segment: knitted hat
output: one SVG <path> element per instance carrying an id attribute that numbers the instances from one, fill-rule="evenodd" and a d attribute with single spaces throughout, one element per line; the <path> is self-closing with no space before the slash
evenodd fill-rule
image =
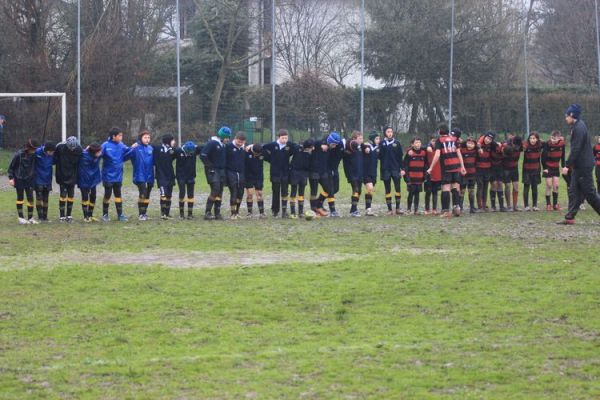
<path id="1" fill-rule="evenodd" d="M 196 148 L 196 146 L 194 142 L 192 141 L 187 141 L 182 147 L 183 151 L 187 154 L 192 154 L 195 152 Z"/>
<path id="2" fill-rule="evenodd" d="M 582 109 L 581 106 L 575 103 L 573 104 L 572 104 L 566 109 L 565 114 L 572 117 L 576 119 L 579 119 Z"/>
<path id="3" fill-rule="evenodd" d="M 78 143 L 77 138 L 74 136 L 69 136 L 66 141 L 66 145 L 69 150 L 74 150 L 76 147 L 77 149 Z"/>
<path id="4" fill-rule="evenodd" d="M 217 135 L 220 139 L 230 138 L 232 133 L 230 128 L 226 126 L 223 126 L 218 130 Z"/>
<path id="5" fill-rule="evenodd" d="M 326 140 L 328 145 L 332 145 L 333 144 L 338 145 L 342 143 L 342 140 L 340 135 L 336 132 L 333 132 L 329 134 Z"/>

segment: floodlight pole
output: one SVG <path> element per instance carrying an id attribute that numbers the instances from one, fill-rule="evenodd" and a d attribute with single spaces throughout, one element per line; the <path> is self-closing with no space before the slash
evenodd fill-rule
<path id="1" fill-rule="evenodd" d="M 81 0 L 78 0 L 77 3 L 77 139 L 81 144 Z"/>
<path id="2" fill-rule="evenodd" d="M 360 15 L 361 31 L 360 43 L 361 49 L 361 63 L 360 96 L 360 132 L 364 134 L 364 71 L 365 61 L 364 63 L 365 55 L 365 0 L 361 0 L 361 17 Z"/>
<path id="3" fill-rule="evenodd" d="M 599 1 L 595 0 L 595 10 L 596 32 L 596 41 L 597 49 L 598 71 L 598 78 L 599 92 L 600 90 L 600 29 L 598 13 L 598 2 Z"/>
<path id="4" fill-rule="evenodd" d="M 528 42 L 529 20 L 529 12 L 527 9 L 526 14 L 525 22 L 524 43 L 524 61 L 525 95 L 525 105 L 526 129 L 527 137 L 529 136 L 530 132 L 529 104 L 529 94 L 528 71 Z"/>
<path id="5" fill-rule="evenodd" d="M 450 130 L 452 129 L 453 111 L 453 74 L 454 42 L 455 20 L 455 2 L 456 1 L 452 0 L 451 5 L 451 22 L 450 45 L 450 55 L 449 78 L 449 91 L 448 95 L 449 99 L 449 110 L 448 125 Z"/>
<path id="6" fill-rule="evenodd" d="M 276 129 L 276 88 L 275 84 L 276 78 L 276 64 L 275 60 L 276 56 L 276 25 L 275 21 L 276 13 L 275 0 L 271 0 L 272 9 L 271 12 L 271 23 L 272 49 L 271 72 L 271 87 L 272 91 L 271 95 L 272 99 L 272 140 L 275 141 Z"/>
<path id="7" fill-rule="evenodd" d="M 179 0 L 176 0 L 176 17 L 177 21 L 176 26 L 176 52 L 177 74 L 177 117 L 178 139 L 178 144 L 181 145 L 182 143 L 181 117 L 181 87 L 180 64 L 180 13 Z"/>

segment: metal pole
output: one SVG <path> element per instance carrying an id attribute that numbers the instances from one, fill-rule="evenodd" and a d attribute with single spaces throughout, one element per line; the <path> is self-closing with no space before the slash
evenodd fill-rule
<path id="1" fill-rule="evenodd" d="M 525 18 L 526 26 L 525 24 L 524 45 L 524 63 L 525 85 L 525 97 L 526 119 L 526 129 L 527 137 L 529 136 L 530 132 L 529 106 L 529 96 L 528 73 L 528 40 L 529 18 L 529 13 L 528 10 Z"/>
<path id="2" fill-rule="evenodd" d="M 361 36 L 360 40 L 361 52 L 361 77 L 360 81 L 361 86 L 360 93 L 360 132 L 364 134 L 364 68 L 365 48 L 364 44 L 365 38 L 365 0 L 361 0 Z"/>
<path id="3" fill-rule="evenodd" d="M 61 96 L 62 110 L 61 127 L 62 125 L 61 133 L 63 143 L 65 140 L 66 142 L 67 132 L 67 120 L 66 122 L 67 108 L 66 95 L 64 92 Z"/>
<path id="4" fill-rule="evenodd" d="M 271 71 L 272 103 L 272 139 L 274 142 L 276 135 L 276 113 L 276 88 L 275 84 L 276 78 L 276 61 L 275 63 L 276 55 L 276 26 L 275 19 L 276 15 L 275 8 L 275 0 L 271 0 L 272 4 L 272 16 L 271 14 L 272 21 L 271 25 L 272 33 L 272 52 Z"/>
<path id="5" fill-rule="evenodd" d="M 78 0 L 77 5 L 77 137 L 79 142 L 81 143 L 81 0 Z"/>
<path id="6" fill-rule="evenodd" d="M 181 87 L 180 64 L 180 15 L 179 0 L 176 0 L 176 16 L 177 20 L 176 29 L 176 52 L 177 74 L 177 116 L 178 138 L 178 144 L 181 145 L 182 143 L 181 120 Z"/>
<path id="7" fill-rule="evenodd" d="M 595 0 L 595 9 L 596 31 L 596 40 L 597 48 L 598 70 L 598 79 L 599 91 L 600 89 L 600 28 L 598 14 L 598 2 L 599 1 Z"/>
<path id="8" fill-rule="evenodd" d="M 450 130 L 452 129 L 453 111 L 453 72 L 454 42 L 455 20 L 455 2 L 456 1 L 452 0 L 451 5 L 451 22 L 450 45 L 450 55 L 449 88 L 449 94 L 448 92 L 449 100 L 449 110 L 448 125 Z"/>

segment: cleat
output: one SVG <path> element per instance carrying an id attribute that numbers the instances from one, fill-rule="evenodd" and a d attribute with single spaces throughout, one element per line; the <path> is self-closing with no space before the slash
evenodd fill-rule
<path id="1" fill-rule="evenodd" d="M 204 216 L 204 220 L 211 221 L 215 219 L 211 212 L 206 212 Z"/>
<path id="2" fill-rule="evenodd" d="M 554 206 L 553 209 L 555 211 L 561 211 L 561 207 L 560 204 L 556 203 L 558 204 Z"/>
<path id="3" fill-rule="evenodd" d="M 537 207 L 537 206 L 533 206 L 535 207 L 532 207 L 532 211 L 536 212 L 541 210 Z"/>
<path id="4" fill-rule="evenodd" d="M 478 211 L 476 208 L 470 208 L 470 214 L 476 214 Z"/>
<path id="5" fill-rule="evenodd" d="M 349 214 L 351 215 L 349 216 L 354 217 L 361 217 L 361 215 L 359 211 L 355 211 Z"/>
<path id="6" fill-rule="evenodd" d="M 377 215 L 372 211 L 372 209 L 371 208 L 368 208 L 366 211 L 365 215 L 369 217 L 373 217 Z"/>
<path id="7" fill-rule="evenodd" d="M 90 222 L 99 222 L 99 221 L 96 217 L 92 216 L 90 218 L 89 216 Z"/>
<path id="8" fill-rule="evenodd" d="M 193 215 L 189 215 L 185 218 L 188 220 L 194 220 L 194 216 Z"/>
<path id="9" fill-rule="evenodd" d="M 505 207 L 501 207 L 500 210 L 500 212 L 508 212 L 509 210 L 509 209 Z"/>
<path id="10" fill-rule="evenodd" d="M 68 223 L 72 223 L 73 221 L 73 220 L 72 216 L 67 216 L 66 218 L 66 222 Z"/>
<path id="11" fill-rule="evenodd" d="M 128 222 L 129 218 L 124 215 L 120 215 L 118 218 L 118 221 L 121 222 Z"/>
<path id="12" fill-rule="evenodd" d="M 110 221 L 110 218 L 108 214 L 104 214 L 102 218 L 102 221 L 106 223 Z"/>
<path id="13" fill-rule="evenodd" d="M 549 204 L 547 204 L 546 207 L 546 211 L 553 211 L 553 207 Z"/>
<path id="14" fill-rule="evenodd" d="M 253 214 L 251 213 L 247 213 L 246 217 L 247 219 L 251 219 L 253 218 Z"/>
<path id="15" fill-rule="evenodd" d="M 388 216 L 393 216 L 395 215 L 394 211 L 390 210 L 388 210 L 385 215 Z"/>
<path id="16" fill-rule="evenodd" d="M 522 210 L 516 206 L 512 208 L 512 211 L 515 212 L 522 212 Z"/>
<path id="17" fill-rule="evenodd" d="M 272 215 L 273 218 L 277 218 L 278 216 L 278 212 L 273 212 Z"/>
<path id="18" fill-rule="evenodd" d="M 573 225 L 575 224 L 575 220 L 573 219 L 565 219 L 563 220 L 555 223 L 558 225 Z"/>
<path id="19" fill-rule="evenodd" d="M 215 214 L 214 219 L 216 220 L 223 221 L 224 219 L 224 217 L 220 214 Z"/>
<path id="20" fill-rule="evenodd" d="M 289 215 L 290 220 L 291 219 L 295 219 L 294 220 L 298 219 L 298 216 L 295 214 L 293 213 Z"/>
<path id="21" fill-rule="evenodd" d="M 35 225 L 39 224 L 39 222 L 33 218 L 30 218 L 28 221 L 29 224 Z"/>
<path id="22" fill-rule="evenodd" d="M 59 220 L 59 222 L 63 223 L 66 222 L 66 217 L 60 217 Z"/>
<path id="23" fill-rule="evenodd" d="M 266 214 L 264 213 L 260 213 L 259 215 L 259 219 L 264 219 L 268 218 Z"/>
<path id="24" fill-rule="evenodd" d="M 320 208 L 313 209 L 313 210 L 318 216 L 325 217 L 329 215 L 323 208 L 319 207 Z"/>
<path id="25" fill-rule="evenodd" d="M 289 219 L 290 217 L 288 213 L 286 212 L 288 211 L 283 211 L 281 215 L 281 219 Z"/>
<path id="26" fill-rule="evenodd" d="M 452 215 L 455 217 L 460 217 L 461 215 L 461 210 L 459 206 L 455 206 L 452 211 Z"/>
<path id="27" fill-rule="evenodd" d="M 29 221 L 27 219 L 23 218 L 18 217 L 20 218 L 18 218 L 18 223 L 21 225 L 25 225 L 29 224 Z"/>
<path id="28" fill-rule="evenodd" d="M 531 211 L 531 208 L 529 206 L 525 206 L 527 207 L 524 207 L 523 211 L 527 212 Z"/>
<path id="29" fill-rule="evenodd" d="M 401 216 L 399 215 L 404 215 L 405 211 L 399 208 L 395 210 L 395 214 Z"/>
<path id="30" fill-rule="evenodd" d="M 329 215 L 330 218 L 339 218 L 340 216 L 337 211 L 331 211 Z"/>
<path id="31" fill-rule="evenodd" d="M 83 222 L 86 223 L 91 223 L 91 219 L 87 217 L 84 217 Z"/>
<path id="32" fill-rule="evenodd" d="M 231 220 L 235 220 L 239 219 L 238 215 L 236 214 L 232 214 L 229 219 Z"/>
<path id="33" fill-rule="evenodd" d="M 139 222 L 140 221 L 147 221 L 148 219 L 148 217 L 144 214 L 140 215 L 138 217 Z"/>
<path id="34" fill-rule="evenodd" d="M 440 218 L 451 218 L 453 213 L 445 211 L 447 212 L 443 212 L 440 214 Z"/>

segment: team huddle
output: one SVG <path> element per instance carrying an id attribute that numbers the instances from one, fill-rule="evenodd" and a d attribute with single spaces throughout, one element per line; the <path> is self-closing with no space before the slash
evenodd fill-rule
<path id="1" fill-rule="evenodd" d="M 386 127 L 381 135 L 374 131 L 366 139 L 356 130 L 347 140 L 334 131 L 320 140 L 309 139 L 299 144 L 291 142 L 287 130 L 279 130 L 276 141 L 265 144 L 247 144 L 244 132 L 233 134 L 230 128 L 222 127 L 203 147 L 189 141 L 178 147 L 172 134 L 163 135 L 159 145 L 152 145 L 149 131 L 143 131 L 131 147 L 124 145 L 122 129 L 113 128 L 104 144 L 93 143 L 83 148 L 74 136 L 61 143 L 47 142 L 40 146 L 35 140 L 30 140 L 14 155 L 8 170 L 9 183 L 16 188 L 18 220 L 20 224 L 34 224 L 48 220 L 49 195 L 52 189 L 54 176 L 59 188 L 59 217 L 61 222 L 71 222 L 76 185 L 81 193 L 81 204 L 85 223 L 97 221 L 94 215 L 98 184 L 103 184 L 102 221 L 110 221 L 109 204 L 114 201 L 118 221 L 124 221 L 122 192 L 124 163 L 130 160 L 133 166 L 133 182 L 138 190 L 138 220 L 147 221 L 151 194 L 155 184 L 160 194 L 161 219 L 170 219 L 174 186 L 178 187 L 179 218 L 193 218 L 197 158 L 202 161 L 210 190 L 205 207 L 204 220 L 220 220 L 224 218 L 221 210 L 225 188 L 229 190 L 229 219 L 238 219 L 245 194 L 247 216 L 252 218 L 255 199 L 260 219 L 266 217 L 263 196 L 264 162 L 269 162 L 272 191 L 271 210 L 273 217 L 290 218 L 340 217 L 335 205 L 340 186 L 340 163 L 352 191 L 350 216 L 360 218 L 359 203 L 364 189 L 365 216 L 375 216 L 372 206 L 377 182 L 382 180 L 385 191 L 386 215 L 421 214 L 449 217 L 462 215 L 467 197 L 469 213 L 519 211 L 519 186 L 523 183 L 523 211 L 539 211 L 538 188 L 544 177 L 546 210 L 560 210 L 558 195 L 561 170 L 565 165 L 565 142 L 559 131 L 552 132 L 550 139 L 543 142 L 537 133 L 531 133 L 525 140 L 510 134 L 505 141 L 499 141 L 492 131 L 478 137 L 462 137 L 461 131 L 442 124 L 427 142 L 415 136 L 406 152 L 391 127 Z M 594 148 L 596 182 L 600 191 L 600 136 Z M 401 180 L 406 182 L 407 193 L 406 211 L 401 206 Z M 305 210 L 305 193 L 308 185 L 310 206 Z M 420 211 L 420 195 L 424 191 L 424 211 Z M 438 195 L 441 191 L 441 207 L 438 207 Z M 34 220 L 34 204 L 39 218 Z M 24 211 L 25 200 L 28 204 L 26 217 Z M 570 176 L 562 174 L 568 183 Z"/>

